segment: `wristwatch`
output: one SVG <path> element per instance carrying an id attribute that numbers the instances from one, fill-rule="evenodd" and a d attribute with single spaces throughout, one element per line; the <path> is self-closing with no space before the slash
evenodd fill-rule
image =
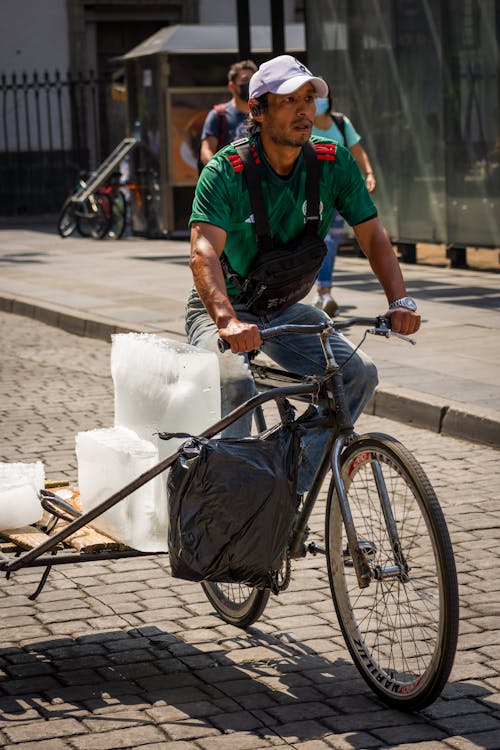
<path id="1" fill-rule="evenodd" d="M 405 296 L 392 301 L 389 305 L 389 310 L 392 310 L 400 308 L 406 309 L 414 312 L 418 309 L 416 303 L 410 296 Z"/>

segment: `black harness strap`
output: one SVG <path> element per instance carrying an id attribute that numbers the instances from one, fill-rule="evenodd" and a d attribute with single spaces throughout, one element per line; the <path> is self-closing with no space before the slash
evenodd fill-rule
<path id="1" fill-rule="evenodd" d="M 249 141 L 247 137 L 236 140 L 232 144 L 243 162 L 245 170 L 245 175 L 249 191 L 254 217 L 256 237 L 260 250 L 264 251 L 272 249 L 273 245 L 272 235 L 270 230 L 267 212 L 265 206 L 258 170 L 251 153 Z"/>
<path id="2" fill-rule="evenodd" d="M 241 138 L 232 143 L 243 163 L 254 215 L 256 237 L 260 250 L 266 252 L 274 247 L 257 166 L 252 156 L 248 138 Z M 309 140 L 302 149 L 306 165 L 306 227 L 308 231 L 317 231 L 320 217 L 319 174 L 316 152 Z"/>
<path id="3" fill-rule="evenodd" d="M 240 157 L 244 166 L 254 217 L 256 237 L 257 243 L 261 252 L 265 252 L 274 248 L 274 244 L 264 200 L 260 178 L 257 166 L 252 155 L 248 138 L 246 137 L 231 142 Z M 320 217 L 319 170 L 316 151 L 309 140 L 302 148 L 306 165 L 306 232 L 317 233 Z M 236 288 L 240 294 L 244 293 L 246 288 L 244 279 L 234 271 L 226 255 L 222 253 L 220 260 L 224 275 Z"/>
<path id="4" fill-rule="evenodd" d="M 320 217 L 320 201 L 319 178 L 318 162 L 316 152 L 312 144 L 309 140 L 303 147 L 303 152 L 306 164 L 306 225 L 308 230 L 316 232 L 318 228 Z"/>

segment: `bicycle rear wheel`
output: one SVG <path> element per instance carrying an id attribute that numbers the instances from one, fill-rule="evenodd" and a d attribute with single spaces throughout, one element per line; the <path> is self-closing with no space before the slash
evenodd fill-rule
<path id="1" fill-rule="evenodd" d="M 72 235 L 77 225 L 76 208 L 77 204 L 69 198 L 68 198 L 63 205 L 58 220 L 58 231 L 61 237 L 66 238 Z"/>
<path id="2" fill-rule="evenodd" d="M 359 542 L 369 561 L 372 578 L 367 588 L 359 588 L 348 547 L 343 521 L 333 481 L 328 492 L 326 521 L 327 557 L 330 586 L 340 626 L 354 663 L 369 686 L 388 705 L 409 711 L 417 710 L 429 704 L 439 695 L 450 673 L 455 655 L 458 629 L 458 588 L 453 552 L 444 517 L 433 489 L 421 466 L 407 449 L 390 436 L 378 434 L 360 436 L 344 450 L 341 459 L 341 471 Z M 393 519 L 395 532 L 390 540 L 388 529 Z"/>
<path id="3" fill-rule="evenodd" d="M 248 627 L 260 617 L 268 601 L 270 593 L 269 589 L 260 589 L 242 584 L 230 583 L 217 583 L 205 581 L 201 583 L 205 594 L 220 616 L 228 623 L 241 628 Z"/>

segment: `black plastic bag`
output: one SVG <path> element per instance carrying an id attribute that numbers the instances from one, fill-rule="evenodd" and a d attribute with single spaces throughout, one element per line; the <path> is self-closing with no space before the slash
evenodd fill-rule
<path id="1" fill-rule="evenodd" d="M 180 450 L 180 455 L 172 467 L 168 479 L 169 525 L 169 553 L 172 576 L 193 581 L 239 582 L 254 586 L 276 589 L 276 575 L 281 566 L 297 506 L 297 475 L 300 450 L 300 428 L 296 425 L 279 426 L 260 436 L 241 439 L 215 439 L 193 438 L 185 442 Z"/>

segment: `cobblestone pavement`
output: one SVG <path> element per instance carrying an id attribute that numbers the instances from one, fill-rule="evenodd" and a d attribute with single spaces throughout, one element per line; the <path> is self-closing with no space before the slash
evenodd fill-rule
<path id="1" fill-rule="evenodd" d="M 348 657 L 333 611 L 324 559 L 311 558 L 295 563 L 291 588 L 271 600 L 261 619 L 246 632 L 224 624 L 214 614 L 199 585 L 171 579 L 165 556 L 55 567 L 42 594 L 33 604 L 25 597 L 35 589 L 40 570 L 21 571 L 0 582 L 0 746 L 7 750 L 101 750 L 120 748 L 150 750 L 250 750 L 261 748 L 308 750 L 383 748 L 426 750 L 500 748 L 500 582 L 496 573 L 500 555 L 500 465 L 498 451 L 371 416 L 363 416 L 357 427 L 393 433 L 415 452 L 437 489 L 449 523 L 459 568 L 462 610 L 459 649 L 451 680 L 440 699 L 420 714 L 409 715 L 385 708 L 368 690 Z M 0 461 L 45 461 L 47 479 L 77 479 L 73 437 L 78 431 L 112 424 L 113 392 L 109 368 L 110 345 L 102 341 L 81 338 L 26 318 L 0 313 L 1 420 Z M 320 536 L 323 523 L 321 501 L 311 525 Z"/>

